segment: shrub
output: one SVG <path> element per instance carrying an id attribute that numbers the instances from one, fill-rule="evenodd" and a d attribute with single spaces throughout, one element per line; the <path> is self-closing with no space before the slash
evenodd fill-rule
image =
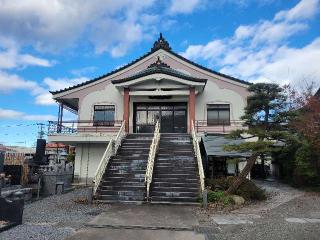
<path id="1" fill-rule="evenodd" d="M 228 205 L 233 204 L 233 200 L 230 196 L 226 195 L 223 191 L 210 191 L 212 190 L 208 191 L 208 202 L 219 202 L 225 204 L 223 205 Z"/>
<path id="2" fill-rule="evenodd" d="M 256 186 L 253 182 L 247 179 L 240 185 L 240 186 L 236 192 L 234 193 L 237 195 L 241 196 L 246 200 L 264 200 L 266 199 L 266 195 L 265 191 Z M 228 177 L 226 178 L 213 179 L 207 180 L 207 183 L 211 191 L 216 192 L 226 191 L 235 179 L 235 177 Z M 209 194 L 208 196 L 208 202 L 209 200 Z"/>
<path id="3" fill-rule="evenodd" d="M 318 183 L 319 177 L 316 170 L 316 165 L 317 157 L 312 150 L 311 146 L 309 144 L 305 143 L 296 151 L 295 156 L 294 166 L 293 179 L 294 185 L 299 186 L 297 187 L 304 186 L 313 186 L 313 185 Z"/>

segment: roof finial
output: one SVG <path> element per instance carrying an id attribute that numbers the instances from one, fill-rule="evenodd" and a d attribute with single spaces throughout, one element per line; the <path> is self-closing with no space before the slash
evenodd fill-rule
<path id="1" fill-rule="evenodd" d="M 160 57 L 161 56 L 158 56 L 156 62 L 153 63 L 148 66 L 148 68 L 155 68 L 153 67 L 158 68 L 170 68 L 170 66 L 163 62 L 162 61 Z"/>
<path id="2" fill-rule="evenodd" d="M 171 48 L 168 42 L 166 41 L 161 32 L 160 31 L 160 35 L 157 41 L 155 41 L 153 47 L 151 49 L 152 52 L 156 51 L 160 49 L 165 49 L 163 50 L 171 51 Z"/>

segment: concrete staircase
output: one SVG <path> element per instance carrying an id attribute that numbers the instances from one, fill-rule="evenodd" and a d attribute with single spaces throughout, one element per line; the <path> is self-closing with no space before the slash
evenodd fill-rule
<path id="1" fill-rule="evenodd" d="M 199 181 L 197 164 L 194 156 L 191 136 L 188 134 L 161 134 L 159 149 L 155 163 L 151 191 L 151 201 L 155 203 L 196 203 L 199 195 Z"/>
<path id="2" fill-rule="evenodd" d="M 96 198 L 97 200 L 107 202 L 141 202 L 145 200 L 145 187 L 144 183 L 150 145 L 152 140 L 153 134 L 128 134 L 124 140 L 116 155 L 111 158 L 102 181 L 97 191 Z"/>

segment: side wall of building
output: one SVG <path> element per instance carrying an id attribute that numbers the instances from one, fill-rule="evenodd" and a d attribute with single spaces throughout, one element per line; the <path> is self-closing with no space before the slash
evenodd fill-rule
<path id="1" fill-rule="evenodd" d="M 77 144 L 76 146 L 75 167 L 74 175 L 75 173 L 75 180 L 77 180 L 82 183 L 91 184 L 94 177 L 95 172 L 98 166 L 106 148 L 107 144 L 91 143 L 85 143 L 81 144 Z"/>

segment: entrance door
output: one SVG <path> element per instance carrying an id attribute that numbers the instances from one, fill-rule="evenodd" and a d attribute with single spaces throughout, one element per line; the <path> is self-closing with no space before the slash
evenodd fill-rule
<path id="1" fill-rule="evenodd" d="M 134 132 L 139 133 L 152 133 L 154 130 L 154 126 L 157 120 L 160 119 L 161 129 L 161 133 L 183 133 L 187 132 L 187 103 L 134 103 Z"/>

